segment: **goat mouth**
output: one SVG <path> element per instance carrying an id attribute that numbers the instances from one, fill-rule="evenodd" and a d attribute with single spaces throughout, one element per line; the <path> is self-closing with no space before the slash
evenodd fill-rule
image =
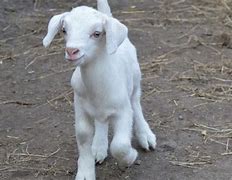
<path id="1" fill-rule="evenodd" d="M 82 64 L 84 55 L 81 56 L 81 57 L 73 59 L 67 58 L 66 59 L 70 62 L 75 63 L 73 64 L 78 65 Z"/>

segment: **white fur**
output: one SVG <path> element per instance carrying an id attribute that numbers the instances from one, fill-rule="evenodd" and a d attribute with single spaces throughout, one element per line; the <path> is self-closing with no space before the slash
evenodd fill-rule
<path id="1" fill-rule="evenodd" d="M 118 160 L 119 164 L 126 166 L 130 166 L 135 160 L 137 156 L 137 151 L 131 146 L 132 128 L 134 119 L 135 132 L 140 144 L 144 149 L 155 148 L 156 144 L 156 138 L 150 129 L 148 124 L 144 119 L 140 103 L 140 88 L 141 74 L 138 62 L 135 48 L 127 37 L 127 27 L 111 16 L 110 9 L 107 0 L 99 0 L 98 5 L 99 11 L 84 6 L 76 8 L 69 12 L 54 16 L 49 22 L 48 33 L 42 42 L 45 46 L 49 45 L 57 32 L 63 27 L 66 31 L 65 40 L 66 38 L 66 48 L 76 48 L 80 51 L 75 55 L 77 67 L 72 77 L 71 82 L 74 92 L 75 120 L 75 124 L 76 134 L 79 152 L 77 180 L 95 180 L 95 161 L 102 163 L 107 156 L 108 142 L 108 127 L 109 121 L 113 124 L 114 134 L 110 147 L 111 154 Z M 100 36 L 96 38 L 91 35 L 96 31 L 102 32 Z M 69 59 L 67 52 L 65 57 Z"/>

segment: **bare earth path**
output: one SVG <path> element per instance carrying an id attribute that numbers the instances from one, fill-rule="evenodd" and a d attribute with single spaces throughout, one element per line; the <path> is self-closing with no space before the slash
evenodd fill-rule
<path id="1" fill-rule="evenodd" d="M 135 165 L 123 171 L 118 168 L 114 159 L 110 156 L 101 166 L 97 166 L 97 179 L 103 180 L 232 180 L 232 46 L 231 42 L 232 28 L 232 0 L 161 0 L 110 0 L 114 16 L 118 18 L 129 27 L 131 39 L 137 47 L 143 76 L 143 96 L 142 103 L 145 115 L 152 128 L 157 134 L 158 146 L 154 152 L 143 152 L 134 140 L 134 146 L 141 152 Z M 77 152 L 73 126 L 74 122 L 72 103 L 72 90 L 69 82 L 74 67 L 63 60 L 63 40 L 61 35 L 57 37 L 51 48 L 47 50 L 42 47 L 41 41 L 46 32 L 47 22 L 52 15 L 60 13 L 82 4 L 93 6 L 97 5 L 94 0 L 47 1 L 37 0 L 1 0 L 0 5 L 0 147 L 0 180 L 68 180 L 75 179 Z"/>

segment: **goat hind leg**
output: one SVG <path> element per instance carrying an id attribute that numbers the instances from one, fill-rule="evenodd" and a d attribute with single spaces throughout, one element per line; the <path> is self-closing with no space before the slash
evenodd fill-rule
<path id="1" fill-rule="evenodd" d="M 154 149 L 155 149 L 156 145 L 156 137 L 154 133 L 151 130 L 143 115 L 141 106 L 140 101 L 140 87 L 137 87 L 134 92 L 131 99 L 131 102 L 133 110 L 135 125 L 135 133 L 141 147 L 147 150 Z"/>

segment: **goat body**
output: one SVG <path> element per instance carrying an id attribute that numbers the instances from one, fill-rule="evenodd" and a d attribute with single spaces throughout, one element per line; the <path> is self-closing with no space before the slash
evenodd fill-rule
<path id="1" fill-rule="evenodd" d="M 118 49 L 116 53 L 110 55 L 104 52 L 93 61 L 85 66 L 76 69 L 72 77 L 71 83 L 80 100 L 79 104 L 81 105 L 88 115 L 95 119 L 99 121 L 107 121 L 109 116 L 114 116 L 117 112 L 120 109 L 124 106 L 131 106 L 130 101 L 134 89 L 138 88 L 139 84 L 140 74 L 139 67 L 135 56 L 136 52 L 135 49 L 127 38 L 121 45 Z"/>
<path id="2" fill-rule="evenodd" d="M 71 83 L 74 90 L 75 125 L 77 142 L 79 151 L 78 170 L 76 180 L 95 180 L 95 161 L 102 163 L 107 156 L 108 144 L 108 125 L 110 121 L 113 124 L 114 134 L 110 147 L 111 154 L 117 159 L 120 165 L 129 166 L 134 162 L 137 156 L 137 152 L 131 145 L 132 129 L 134 120 L 135 133 L 141 146 L 147 150 L 156 146 L 156 138 L 150 129 L 148 124 L 144 119 L 140 103 L 140 88 L 141 74 L 138 62 L 135 48 L 129 40 L 127 36 L 127 27 L 111 16 L 111 12 L 107 0 L 98 0 L 98 11 L 85 6 L 78 7 L 69 12 L 54 16 L 49 23 L 47 36 L 43 40 L 43 45 L 48 46 L 51 42 L 58 30 L 63 28 L 65 33 L 66 45 L 66 58 L 78 65 L 72 76 Z"/>

